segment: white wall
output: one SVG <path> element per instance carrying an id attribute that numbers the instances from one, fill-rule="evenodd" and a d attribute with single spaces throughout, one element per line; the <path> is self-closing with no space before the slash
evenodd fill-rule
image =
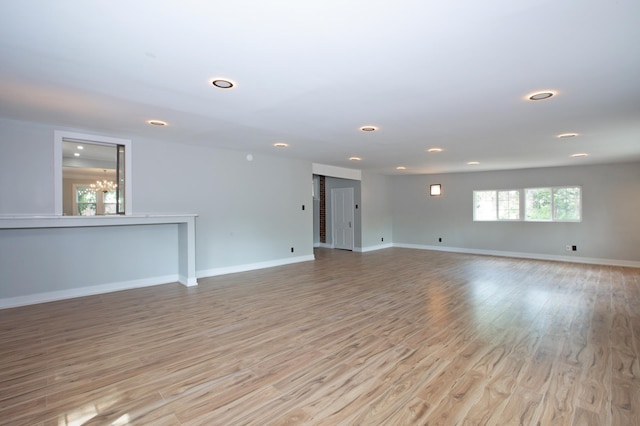
<path id="1" fill-rule="evenodd" d="M 247 161 L 246 153 L 137 138 L 132 138 L 133 178 L 133 213 L 196 213 L 196 275 L 203 276 L 305 260 L 313 258 L 313 208 L 310 184 L 312 174 L 310 162 L 253 154 L 253 161 Z M 0 255 L 4 260 L 0 267 L 0 299 L 50 291 L 65 291 L 124 280 L 161 280 L 178 273 L 177 225 L 125 228 L 123 232 L 115 231 L 119 238 L 103 238 L 97 229 L 0 230 Z M 0 215 L 54 215 L 53 148 L 54 130 L 66 130 L 92 134 L 91 129 L 72 129 L 0 119 Z M 108 261 L 118 265 L 125 274 L 109 272 L 108 268 L 95 268 L 95 278 L 88 278 L 85 269 L 73 269 L 74 264 L 95 265 L 99 252 L 125 253 Z M 11 263 L 7 260 L 17 258 L 23 261 Z M 123 137 L 128 135 L 105 135 Z"/>
<path id="2" fill-rule="evenodd" d="M 53 129 L 47 126 L 29 124 L 0 119 L 0 215 L 5 214 L 54 214 L 54 194 Z"/>
<path id="3" fill-rule="evenodd" d="M 218 268 L 289 259 L 313 255 L 313 206 L 310 182 L 312 175 L 310 162 L 253 154 L 253 161 L 247 161 L 247 153 L 139 139 L 133 140 L 134 167 L 134 208 L 136 212 L 171 213 L 197 213 L 196 226 L 196 267 L 199 277 L 214 274 Z"/>
<path id="4" fill-rule="evenodd" d="M 3 299 L 16 298 L 52 293 L 51 299 L 63 298 L 59 295 L 81 295 L 95 293 L 87 289 L 102 286 L 111 290 L 178 281 L 178 227 L 171 225 L 139 226 L 36 229 L 5 229 L 0 231 L 0 307 Z M 47 300 L 47 297 L 34 296 L 34 301 Z"/>
<path id="5" fill-rule="evenodd" d="M 392 230 L 391 201 L 388 187 L 391 177 L 367 172 L 363 172 L 361 184 L 361 188 L 362 242 L 362 250 L 365 251 L 390 246 L 392 242 Z"/>
<path id="6" fill-rule="evenodd" d="M 390 179 L 394 244 L 432 246 L 507 252 L 538 254 L 548 256 L 640 262 L 640 163 L 623 164 L 564 167 L 508 171 L 394 177 Z M 472 195 L 474 190 L 558 186 L 581 185 L 583 197 L 583 220 L 579 223 L 486 222 L 474 222 L 472 214 Z M 443 196 L 430 198 L 428 191 L 431 183 L 442 183 Z M 578 245 L 578 252 L 564 251 L 567 244 Z M 442 243 L 437 242 L 439 237 L 443 239 Z"/>

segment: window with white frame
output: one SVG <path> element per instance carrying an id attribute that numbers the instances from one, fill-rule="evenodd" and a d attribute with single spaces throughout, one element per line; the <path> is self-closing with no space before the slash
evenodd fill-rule
<path id="1" fill-rule="evenodd" d="M 474 205 L 473 214 L 474 221 L 513 221 L 580 222 L 582 215 L 582 192 L 580 186 L 572 186 L 568 187 L 549 187 L 508 190 L 485 190 L 473 192 L 473 201 Z"/>
<path id="2" fill-rule="evenodd" d="M 115 192 L 115 200 L 101 201 L 104 205 L 104 214 L 111 214 L 110 209 L 115 208 L 115 214 L 132 214 L 132 188 L 131 179 L 132 175 L 131 140 L 56 130 L 54 134 L 54 206 L 56 215 L 79 213 L 68 213 L 72 210 L 76 212 L 77 195 L 75 190 L 70 194 L 71 189 L 70 184 L 65 184 L 65 180 L 76 179 L 81 170 L 84 174 L 97 170 L 115 170 L 114 182 L 117 186 Z M 102 153 L 105 149 L 110 152 L 108 159 L 102 157 Z M 89 203 L 87 213 L 91 210 Z"/>
<path id="3" fill-rule="evenodd" d="M 97 191 L 88 184 L 73 184 L 73 215 L 83 216 L 106 215 L 116 214 L 117 197 L 116 190 L 106 191 Z"/>
<path id="4" fill-rule="evenodd" d="M 520 190 L 489 190 L 487 191 L 474 191 L 474 221 L 480 221 L 520 220 Z"/>
<path id="5" fill-rule="evenodd" d="M 581 221 L 581 187 L 574 187 L 529 188 L 525 190 L 525 220 L 530 221 Z"/>

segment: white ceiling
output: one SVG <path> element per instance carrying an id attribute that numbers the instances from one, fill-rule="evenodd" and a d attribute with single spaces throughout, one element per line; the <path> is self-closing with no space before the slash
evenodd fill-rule
<path id="1" fill-rule="evenodd" d="M 393 174 L 474 171 L 630 161 L 640 161 L 640 0 L 458 0 L 326 0 L 320 1 L 260 0 L 209 1 L 205 0 L 7 0 L 0 3 L 0 116 L 81 129 L 134 139 L 140 137 L 307 159 L 314 162 Z M 557 90 L 555 98 L 535 102 L 524 100 L 527 93 L 545 89 Z M 217 77 L 231 78 L 237 85 L 228 91 L 214 88 L 210 82 Z M 380 127 L 376 133 L 363 133 L 357 129 L 366 124 Z M 168 121 L 166 128 L 148 125 L 150 118 Z M 579 137 L 558 140 L 557 133 L 580 132 Z M 445 149 L 437 155 L 425 152 L 431 146 Z M 273 148 L 273 142 L 288 142 L 289 148 Z M 349 156 L 362 157 L 360 162 L 348 161 Z M 589 157 L 569 157 L 585 151 Z M 394 170 L 399 164 L 408 168 L 402 172 Z"/>

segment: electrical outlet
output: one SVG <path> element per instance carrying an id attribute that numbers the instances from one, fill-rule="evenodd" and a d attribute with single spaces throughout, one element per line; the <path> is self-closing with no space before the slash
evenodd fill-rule
<path id="1" fill-rule="evenodd" d="M 294 247 L 291 247 L 291 253 L 295 252 L 294 251 Z"/>
<path id="2" fill-rule="evenodd" d="M 572 245 L 572 251 L 577 251 L 577 245 Z"/>
<path id="3" fill-rule="evenodd" d="M 384 237 L 382 237 L 381 240 L 381 242 L 384 242 Z"/>
<path id="4" fill-rule="evenodd" d="M 440 236 L 438 239 L 438 242 L 442 242 L 442 238 Z"/>

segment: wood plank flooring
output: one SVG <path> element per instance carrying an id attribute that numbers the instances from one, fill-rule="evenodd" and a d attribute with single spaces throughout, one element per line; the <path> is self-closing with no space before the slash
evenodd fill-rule
<path id="1" fill-rule="evenodd" d="M 640 269 L 534 261 L 393 248 L 369 253 L 318 249 L 317 261 L 205 279 L 195 289 L 171 284 L 0 311 L 0 424 L 5 425 L 356 425 L 640 425 Z"/>

